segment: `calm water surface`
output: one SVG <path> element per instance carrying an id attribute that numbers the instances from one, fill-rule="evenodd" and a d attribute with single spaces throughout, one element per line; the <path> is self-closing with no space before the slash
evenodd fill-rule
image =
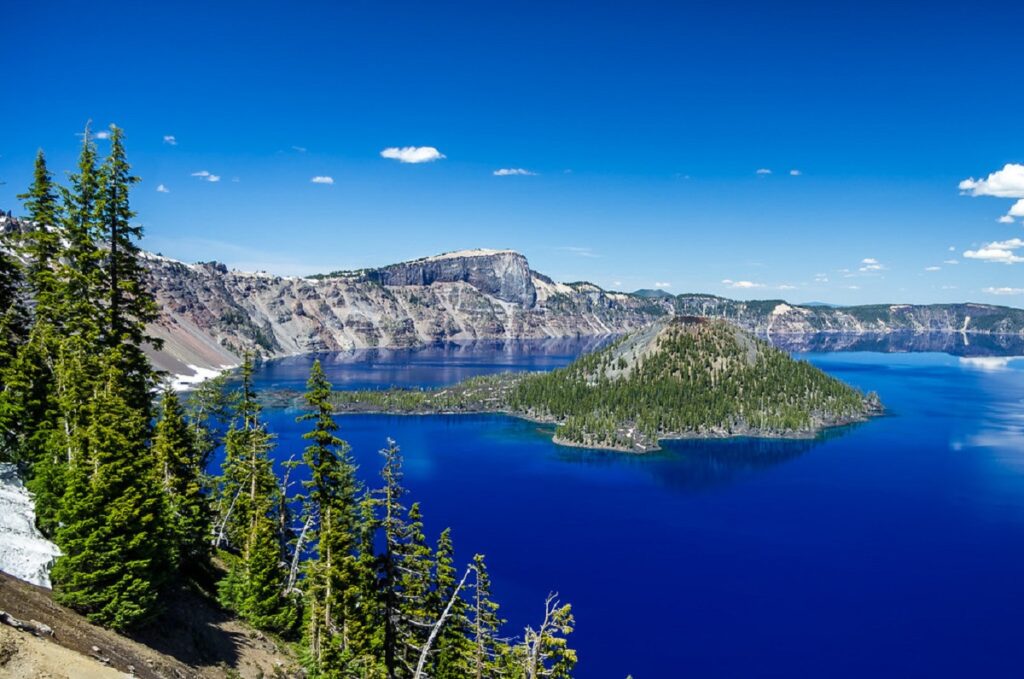
<path id="1" fill-rule="evenodd" d="M 538 426 L 501 416 L 344 416 L 340 422 L 367 481 L 375 483 L 384 438 L 393 436 L 404 450 L 410 498 L 423 503 L 430 540 L 451 525 L 460 560 L 486 553 L 510 635 L 539 620 L 545 594 L 554 590 L 573 605 L 578 625 L 571 642 L 580 653 L 579 677 L 908 677 L 1023 676 L 1024 657 L 1024 359 L 988 357 L 960 358 L 941 353 L 849 353 L 804 354 L 822 369 L 862 389 L 878 391 L 891 414 L 808 442 L 742 440 L 668 443 L 664 452 L 643 457 L 557 447 Z M 322 357 L 337 387 L 436 386 L 477 374 L 510 369 L 549 369 L 569 362 L 585 345 L 558 342 L 542 348 L 508 345 Z M 260 387 L 303 385 L 311 358 L 269 362 L 258 375 Z M 303 448 L 295 412 L 276 410 L 267 413 L 283 459 Z"/>

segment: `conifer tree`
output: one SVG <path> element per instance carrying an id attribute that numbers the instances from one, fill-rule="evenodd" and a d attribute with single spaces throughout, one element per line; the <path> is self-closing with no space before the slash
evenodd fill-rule
<path id="1" fill-rule="evenodd" d="M 107 347 L 118 348 L 125 380 L 131 391 L 133 404 L 139 407 L 148 407 L 155 376 L 143 349 L 144 343 L 159 348 L 159 342 L 146 334 L 146 324 L 157 319 L 157 307 L 154 297 L 148 288 L 137 242 L 142 236 L 142 227 L 131 222 L 135 215 L 129 204 L 130 187 L 140 180 L 132 174 L 125 152 L 122 129 L 111 125 L 110 152 L 99 171 L 100 192 L 96 203 L 101 237 L 107 248 L 102 270 L 105 319 L 102 336 Z"/>
<path id="2" fill-rule="evenodd" d="M 114 351 L 102 357 L 102 378 L 91 402 L 90 422 L 86 432 L 88 456 L 77 456 L 69 462 L 67 488 L 61 509 L 56 542 L 63 552 L 52 572 L 57 600 L 85 614 L 91 621 L 117 629 L 129 629 L 156 613 L 160 589 L 169 576 L 169 547 L 163 499 L 151 452 L 147 446 L 150 425 L 146 414 L 131 404 L 133 395 L 125 386 L 120 357 Z"/>
<path id="3" fill-rule="evenodd" d="M 403 485 L 402 460 L 399 447 L 389 438 L 386 447 L 379 452 L 385 460 L 381 473 L 384 484 L 377 492 L 377 502 L 382 511 L 380 526 L 383 532 L 384 551 L 380 558 L 380 574 L 381 604 L 383 620 L 383 659 L 387 676 L 391 679 L 399 675 L 399 662 L 402 658 L 402 603 L 399 595 L 401 582 L 400 561 L 407 531 L 403 515 L 405 508 L 402 504 L 402 498 L 407 492 Z"/>
<path id="4" fill-rule="evenodd" d="M 497 637 L 498 632 L 504 621 L 498 615 L 499 606 L 491 598 L 491 583 L 484 556 L 478 553 L 474 558 L 473 563 L 475 576 L 474 591 L 471 603 L 471 637 L 473 645 L 471 672 L 470 676 L 480 679 L 485 679 L 499 675 L 498 669 L 500 648 L 501 645 Z"/>
<path id="5" fill-rule="evenodd" d="M 318 524 L 311 537 L 317 543 L 316 556 L 311 561 L 308 573 L 306 598 L 309 611 L 305 634 L 315 667 L 324 672 L 340 671 L 351 659 L 353 649 L 348 647 L 359 604 L 355 587 L 359 514 L 357 500 L 359 485 L 347 443 L 336 436 L 338 426 L 334 419 L 330 385 L 320 364 L 317 360 L 312 367 L 305 398 L 311 412 L 299 417 L 298 421 L 313 421 L 313 429 L 302 436 L 311 443 L 304 452 L 304 460 L 310 471 L 310 480 L 304 484 L 307 488 L 306 515 L 318 519 Z"/>
<path id="6" fill-rule="evenodd" d="M 34 302 L 34 317 L 36 321 L 53 323 L 58 319 L 61 293 L 56 271 L 62 249 L 60 232 L 61 214 L 57 191 L 46 163 L 45 155 L 41 149 L 36 157 L 32 184 L 27 192 L 18 196 L 23 201 L 29 223 L 28 227 L 22 235 L 24 252 L 28 258 L 27 276 Z"/>
<path id="7" fill-rule="evenodd" d="M 202 567 L 209 559 L 209 538 L 210 526 L 208 505 L 202 484 L 201 454 L 196 448 L 196 440 L 184 414 L 184 410 L 176 393 L 169 388 L 164 391 L 161 401 L 162 416 L 156 425 L 153 450 L 163 488 L 167 498 L 176 550 L 182 567 Z"/>
<path id="8" fill-rule="evenodd" d="M 471 630 L 467 616 L 468 608 L 465 600 L 460 595 L 454 599 L 452 607 L 435 644 L 433 670 L 430 675 L 436 679 L 463 679 L 472 675 L 473 646 L 471 642 Z M 431 594 L 429 608 L 431 618 L 436 621 L 441 619 L 447 604 L 455 592 L 457 585 L 457 574 L 454 565 L 454 552 L 450 529 L 445 529 L 440 536 L 435 550 L 434 569 L 434 587 Z"/>
<path id="9" fill-rule="evenodd" d="M 95 145 L 88 123 L 84 131 L 77 172 L 70 176 L 70 186 L 61 188 L 63 203 L 63 230 L 66 242 L 59 274 L 63 284 L 63 318 L 68 333 L 82 334 L 93 341 L 97 338 L 102 321 L 101 288 L 103 282 L 100 268 L 103 257 L 98 241 L 101 236 L 99 219 L 100 179 Z"/>
<path id="10" fill-rule="evenodd" d="M 24 281 L 24 274 L 20 263 L 13 254 L 13 244 L 6 236 L 0 239 L 0 383 L 6 383 L 5 372 L 15 359 L 19 348 L 25 343 L 29 329 L 29 317 L 23 301 Z"/>

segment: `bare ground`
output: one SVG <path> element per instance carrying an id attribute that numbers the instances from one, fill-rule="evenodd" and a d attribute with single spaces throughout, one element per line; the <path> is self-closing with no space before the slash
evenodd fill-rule
<path id="1" fill-rule="evenodd" d="M 298 677 L 302 675 L 288 649 L 217 608 L 203 596 L 184 587 L 175 593 L 167 610 L 152 626 L 129 637 L 98 627 L 76 613 L 53 602 L 50 591 L 0 572 L 0 610 L 21 621 L 41 623 L 53 630 L 53 635 L 40 637 L 0 624 L 0 677 L 81 677 L 102 679 L 133 674 L 142 679 L 200 679 L 229 676 L 251 679 L 267 677 Z"/>

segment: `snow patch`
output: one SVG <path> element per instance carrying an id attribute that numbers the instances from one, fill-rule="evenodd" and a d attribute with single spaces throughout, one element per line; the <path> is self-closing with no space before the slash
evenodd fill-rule
<path id="1" fill-rule="evenodd" d="M 176 391 L 185 391 L 236 366 L 233 365 L 223 365 L 218 368 L 205 368 L 189 364 L 187 367 L 192 371 L 190 374 L 178 374 L 171 376 L 170 381 L 171 388 Z"/>
<path id="2" fill-rule="evenodd" d="M 56 545 L 45 539 L 35 526 L 35 516 L 33 499 L 20 480 L 14 465 L 3 462 L 0 466 L 0 570 L 33 584 L 50 588 L 49 571 L 56 557 L 61 555 Z"/>

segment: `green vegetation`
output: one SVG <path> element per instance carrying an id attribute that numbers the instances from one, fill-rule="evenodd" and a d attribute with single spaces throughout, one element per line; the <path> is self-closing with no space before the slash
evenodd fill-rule
<path id="1" fill-rule="evenodd" d="M 865 396 L 805 362 L 797 360 L 725 322 L 676 318 L 618 341 L 610 347 L 582 357 L 566 368 L 539 374 L 506 374 L 473 378 L 455 386 L 432 390 L 377 390 L 335 393 L 333 402 L 339 410 L 349 412 L 428 413 L 503 412 L 557 425 L 556 442 L 637 451 L 656 449 L 659 439 L 687 436 L 808 436 L 825 427 L 857 421 L 880 408 L 875 395 Z"/>
<path id="2" fill-rule="evenodd" d="M 380 488 L 365 489 L 333 416 L 336 398 L 318 362 L 313 367 L 304 397 L 307 447 L 300 457 L 275 466 L 276 439 L 266 426 L 253 384 L 253 356 L 245 355 L 239 388 L 231 393 L 222 378 L 202 385 L 184 402 L 173 391 L 162 390 L 143 349 L 157 345 L 144 331 L 158 313 L 136 245 L 142 234 L 127 200 L 134 178 L 125 156 L 122 130 L 111 127 L 111 153 L 98 167 L 93 139 L 86 128 L 78 169 L 66 187 L 56 187 L 40 151 L 31 188 L 23 197 L 29 216 L 0 248 L 0 460 L 17 464 L 34 496 L 38 526 L 63 552 L 52 572 L 55 599 L 107 627 L 130 632 L 159 619 L 164 603 L 184 585 L 217 592 L 220 603 L 253 625 L 297 647 L 310 677 L 461 677 L 527 679 L 570 676 L 576 658 L 566 641 L 574 626 L 571 608 L 548 597 L 542 624 L 515 641 L 499 637 L 502 624 L 482 554 L 458 568 L 450 530 L 443 531 L 434 548 L 428 543 L 420 504 L 405 505 L 401 452 L 393 441 L 386 443 Z M 462 386 L 461 398 L 482 398 L 487 380 Z M 218 469 L 210 469 L 211 454 L 223 445 L 224 459 Z M 288 479 L 301 466 L 309 475 L 301 485 Z M 391 395 L 415 408 L 416 395 Z M 241 322 L 228 310 L 221 322 Z"/>
<path id="3" fill-rule="evenodd" d="M 562 441 L 616 448 L 639 449 L 653 447 L 660 438 L 684 436 L 719 436 L 740 435 L 779 436 L 807 434 L 829 425 L 852 421 L 863 416 L 867 409 L 863 395 L 819 370 L 722 321 L 677 318 L 664 325 L 654 337 L 644 342 L 626 340 L 583 358 L 563 369 L 523 379 L 509 395 L 509 407 L 530 417 L 561 422 L 556 436 Z"/>

